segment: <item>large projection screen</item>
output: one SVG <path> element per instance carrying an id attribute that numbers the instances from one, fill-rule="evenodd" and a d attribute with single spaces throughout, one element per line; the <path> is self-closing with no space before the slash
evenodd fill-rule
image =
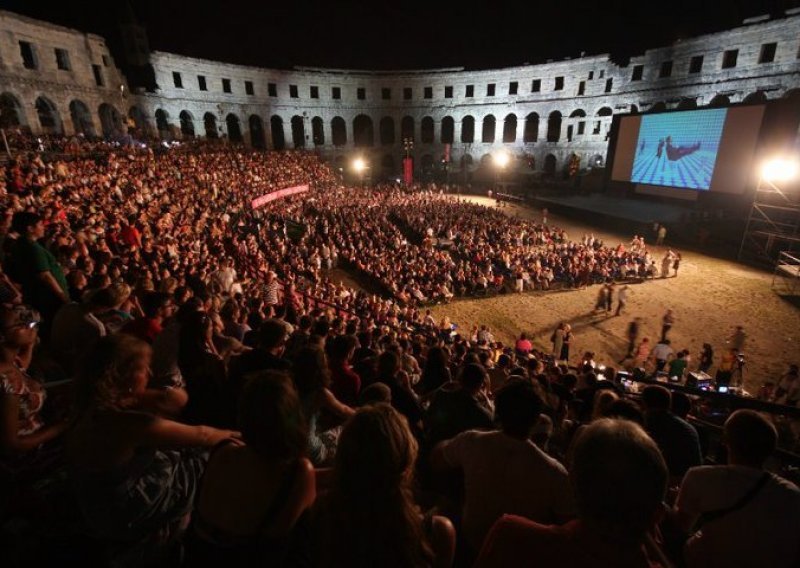
<path id="1" fill-rule="evenodd" d="M 673 188 L 668 194 L 676 196 L 681 193 L 712 192 L 742 194 L 752 178 L 753 162 L 764 112 L 764 105 L 692 110 L 621 117 L 611 175 L 612 180 L 630 182 L 642 188 Z"/>

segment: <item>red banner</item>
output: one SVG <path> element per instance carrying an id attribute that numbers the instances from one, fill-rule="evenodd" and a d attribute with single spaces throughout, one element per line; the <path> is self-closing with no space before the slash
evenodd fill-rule
<path id="1" fill-rule="evenodd" d="M 251 205 L 252 209 L 256 209 L 274 200 L 296 194 L 308 191 L 309 187 L 306 183 L 304 185 L 289 187 L 263 195 L 251 201 Z"/>
<path id="2" fill-rule="evenodd" d="M 410 158 L 404 158 L 403 161 L 404 183 L 409 187 L 413 182 L 413 160 Z"/>

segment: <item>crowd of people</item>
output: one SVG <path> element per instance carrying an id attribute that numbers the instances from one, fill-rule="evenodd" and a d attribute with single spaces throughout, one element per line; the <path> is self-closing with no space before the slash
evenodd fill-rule
<path id="1" fill-rule="evenodd" d="M 800 517 L 800 489 L 764 468 L 778 441 L 774 425 L 753 411 L 737 411 L 726 422 L 727 465 L 703 466 L 703 440 L 686 419 L 689 399 L 658 385 L 645 388 L 639 404 L 626 397 L 616 373 L 570 355 L 571 328 L 566 323 L 552 336 L 558 358 L 536 351 L 526 337 L 504 349 L 484 326 L 465 336 L 424 312 L 424 304 L 522 280 L 522 289 L 561 281 L 574 287 L 637 275 L 653 263 L 644 245 L 608 247 L 590 235 L 575 243 L 554 226 L 513 219 L 427 191 L 407 192 L 385 187 L 363 190 L 347 188 L 314 154 L 302 151 L 271 153 L 187 145 L 157 152 L 146 148 L 46 163 L 37 151 L 6 164 L 2 192 L 2 277 L 0 281 L 0 530 L 13 565 L 71 555 L 106 565 L 438 566 L 517 566 L 528 563 L 558 566 L 763 566 L 793 566 L 800 558 L 796 535 Z M 345 263 L 385 293 L 371 294 L 330 281 L 327 269 Z M 274 190 L 307 184 L 310 191 L 253 208 L 251 201 Z M 781 397 L 798 389 L 782 383 Z"/>

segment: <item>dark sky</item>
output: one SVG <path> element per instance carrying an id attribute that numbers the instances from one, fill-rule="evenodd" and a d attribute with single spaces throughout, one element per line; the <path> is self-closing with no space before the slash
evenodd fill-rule
<path id="1" fill-rule="evenodd" d="M 359 69 L 400 69 L 463 66 L 469 68 L 491 68 L 579 56 L 582 50 L 588 54 L 609 53 L 617 60 L 679 39 L 736 26 L 746 17 L 783 10 L 800 5 L 800 0 L 650 0 L 602 2 L 567 0 L 521 0 L 517 2 L 412 2 L 377 0 L 370 2 L 287 0 L 283 2 L 233 0 L 217 1 L 134 0 L 129 3 L 148 32 L 152 49 L 236 63 L 283 68 L 297 65 Z M 116 31 L 115 19 L 126 4 L 124 0 L 107 1 L 43 2 L 35 0 L 0 0 L 0 5 L 5 9 L 103 35 L 111 40 Z"/>

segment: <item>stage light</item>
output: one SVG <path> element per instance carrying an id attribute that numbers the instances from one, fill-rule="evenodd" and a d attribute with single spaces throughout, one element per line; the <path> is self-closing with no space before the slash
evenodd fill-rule
<path id="1" fill-rule="evenodd" d="M 508 154 L 504 151 L 500 151 L 493 155 L 493 160 L 496 166 L 500 168 L 504 168 L 509 162 L 510 158 Z"/>
<path id="2" fill-rule="evenodd" d="M 353 164 L 353 168 L 356 172 L 360 173 L 363 172 L 366 166 L 365 162 L 362 158 L 358 158 L 354 160 Z"/>
<path id="3" fill-rule="evenodd" d="M 778 158 L 767 161 L 763 164 L 761 172 L 762 178 L 766 181 L 772 182 L 779 181 L 787 181 L 795 178 L 798 174 L 799 167 L 797 159 L 790 159 Z"/>

